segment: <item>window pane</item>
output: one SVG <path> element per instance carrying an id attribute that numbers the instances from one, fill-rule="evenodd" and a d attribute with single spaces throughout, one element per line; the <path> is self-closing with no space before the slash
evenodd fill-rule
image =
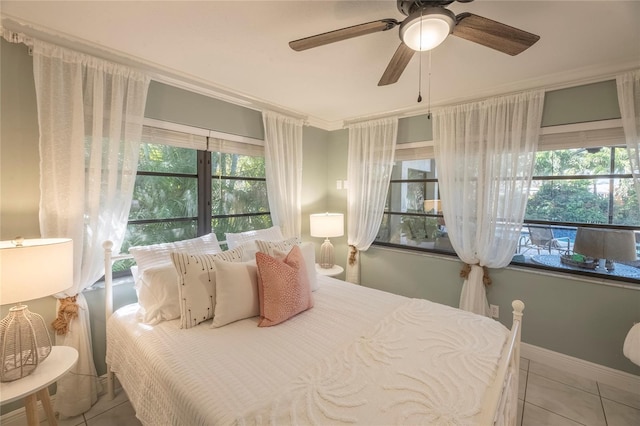
<path id="1" fill-rule="evenodd" d="M 197 193 L 197 178 L 183 177 L 153 176 L 143 176 L 137 176 L 135 186 L 129 220 L 158 219 L 185 217 L 197 217 L 198 198 Z"/>
<path id="2" fill-rule="evenodd" d="M 620 174 L 632 174 L 631 168 L 628 151 L 626 147 L 615 147 L 615 173 Z"/>
<path id="3" fill-rule="evenodd" d="M 394 166 L 392 172 L 391 180 L 405 179 L 428 179 L 436 178 L 435 159 L 421 159 L 419 160 L 413 160 L 397 161 Z"/>
<path id="4" fill-rule="evenodd" d="M 546 151 L 537 152 L 536 161 L 534 172 L 534 176 L 558 176 L 587 175 L 610 174 L 611 148 L 606 147 L 586 150 L 585 148 L 564 150 Z"/>
<path id="5" fill-rule="evenodd" d="M 195 174 L 197 173 L 197 151 L 193 149 L 181 148 L 166 145 L 150 144 L 141 143 L 140 148 L 140 154 L 138 166 L 138 171 Z"/>
<path id="6" fill-rule="evenodd" d="M 640 226 L 640 205 L 638 201 L 638 195 L 632 178 L 628 178 L 624 179 L 614 179 L 613 216 L 613 224 L 620 225 Z"/>
<path id="7" fill-rule="evenodd" d="M 385 214 L 377 236 L 375 241 L 434 249 L 453 251 L 450 245 L 442 218 L 416 215 L 395 215 Z"/>
<path id="8" fill-rule="evenodd" d="M 175 221 L 144 224 L 128 224 L 124 244 L 123 242 L 122 252 L 128 251 L 129 247 L 152 244 L 176 241 L 193 238 L 197 236 L 197 220 L 189 220 L 187 221 Z"/>
<path id="9" fill-rule="evenodd" d="M 266 185 L 266 181 L 255 181 L 220 179 L 212 179 L 212 211 L 213 215 L 228 215 L 248 213 L 261 213 L 269 211 Z"/>
<path id="10" fill-rule="evenodd" d="M 211 157 L 212 171 L 213 176 L 255 177 L 265 178 L 265 174 L 264 157 L 255 157 L 237 154 L 217 153 L 212 153 Z"/>
<path id="11" fill-rule="evenodd" d="M 271 218 L 269 214 L 262 214 L 264 215 L 250 216 L 219 218 L 212 218 L 212 229 L 219 241 L 226 241 L 225 233 L 235 233 L 255 229 L 264 229 L 272 226 Z"/>
<path id="12" fill-rule="evenodd" d="M 442 210 L 438 207 L 438 203 L 433 201 L 439 199 L 438 186 L 437 182 L 393 182 L 390 184 L 387 201 L 387 210 L 392 212 L 431 213 Z"/>
<path id="13" fill-rule="evenodd" d="M 533 181 L 525 216 L 525 220 L 544 220 L 554 222 L 595 223 L 602 224 L 609 223 L 609 179 L 584 179 L 580 180 Z"/>

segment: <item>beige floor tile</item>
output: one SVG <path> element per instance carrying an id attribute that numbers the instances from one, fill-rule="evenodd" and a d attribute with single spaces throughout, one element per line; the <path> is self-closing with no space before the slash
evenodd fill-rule
<path id="1" fill-rule="evenodd" d="M 526 402 L 547 410 L 580 423 L 591 426 L 606 426 L 602 405 L 600 401 L 600 397 L 573 387 L 541 376 L 530 372 L 528 376 L 526 395 Z M 526 419 L 527 406 L 525 406 L 524 414 Z M 523 421 L 523 426 L 527 425 Z"/>
<path id="2" fill-rule="evenodd" d="M 522 426 L 582 426 L 582 424 L 566 418 L 544 409 L 525 402 L 523 412 Z"/>
<path id="3" fill-rule="evenodd" d="M 635 426 L 640 425 L 640 410 L 629 406 L 605 399 L 602 400 L 604 408 L 608 426 Z"/>
<path id="4" fill-rule="evenodd" d="M 71 418 L 65 419 L 57 419 L 57 422 L 58 426 L 71 426 L 86 425 L 85 419 L 84 419 L 82 415 Z M 40 425 L 49 425 L 48 421 L 45 417 L 40 417 L 41 420 Z"/>
<path id="5" fill-rule="evenodd" d="M 529 368 L 529 372 L 572 386 L 595 395 L 599 395 L 598 388 L 596 381 L 572 374 L 556 368 L 533 361 L 531 361 Z"/>
<path id="6" fill-rule="evenodd" d="M 142 426 L 141 422 L 135 417 L 135 412 L 129 401 L 127 401 L 91 419 L 87 419 L 87 426 L 111 426 L 115 425 L 122 426 Z"/>
<path id="7" fill-rule="evenodd" d="M 516 426 L 521 426 L 522 424 L 522 418 L 523 414 L 524 402 L 523 400 L 518 400 L 517 411 L 517 413 Z"/>
<path id="8" fill-rule="evenodd" d="M 640 389 L 635 393 L 630 392 L 616 388 L 606 384 L 598 383 L 600 391 L 601 396 L 604 398 L 624 404 L 635 408 L 640 410 Z"/>
<path id="9" fill-rule="evenodd" d="M 106 394 L 101 395 L 97 403 L 92 406 L 91 409 L 84 414 L 86 419 L 88 420 L 101 414 L 108 410 L 121 404 L 124 402 L 128 401 L 128 397 L 122 388 L 118 388 L 120 389 L 116 389 L 116 395 L 114 399 L 110 401 Z"/>
<path id="10" fill-rule="evenodd" d="M 518 399 L 523 400 L 525 399 L 525 395 L 527 376 L 527 372 L 521 369 L 519 372 L 518 391 Z"/>

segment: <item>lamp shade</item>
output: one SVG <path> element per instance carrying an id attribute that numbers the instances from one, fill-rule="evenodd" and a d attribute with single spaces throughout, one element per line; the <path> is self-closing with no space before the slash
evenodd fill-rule
<path id="1" fill-rule="evenodd" d="M 400 38 L 411 49 L 417 51 L 426 51 L 434 48 L 441 44 L 452 31 L 455 23 L 455 15 L 450 11 L 446 9 L 438 7 L 426 7 L 417 10 L 410 15 L 400 26 Z"/>
<path id="2" fill-rule="evenodd" d="M 0 304 L 13 304 L 47 296 L 64 291 L 73 285 L 73 243 L 71 239 L 53 238 L 55 239 L 23 239 L 20 246 L 20 241 L 0 241 Z"/>
<path id="3" fill-rule="evenodd" d="M 633 231 L 629 230 L 619 230 L 588 228 L 578 228 L 573 252 L 598 259 L 603 259 L 619 261 L 636 261 L 636 254 L 635 235 Z"/>
<path id="4" fill-rule="evenodd" d="M 341 213 L 323 213 L 319 214 L 310 214 L 310 235 L 313 237 L 320 237 L 324 238 L 337 237 L 344 235 L 344 215 Z"/>

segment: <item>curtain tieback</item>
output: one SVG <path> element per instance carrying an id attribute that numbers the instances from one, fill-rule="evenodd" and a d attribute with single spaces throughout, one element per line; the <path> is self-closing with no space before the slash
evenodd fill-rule
<path id="1" fill-rule="evenodd" d="M 69 330 L 69 324 L 73 319 L 78 317 L 78 311 L 79 307 L 76 301 L 77 296 L 68 297 L 59 299 L 60 305 L 58 310 L 57 317 L 53 322 L 52 325 L 57 335 L 66 335 Z"/>
<path id="2" fill-rule="evenodd" d="M 358 249 L 353 245 L 349 245 L 350 251 L 349 257 L 348 260 L 349 265 L 353 266 L 356 262 L 356 256 L 358 252 Z"/>
<path id="3" fill-rule="evenodd" d="M 490 277 L 489 270 L 486 266 L 481 266 L 483 270 L 483 283 L 486 287 L 492 284 L 492 281 Z M 460 272 L 460 276 L 464 279 L 468 279 L 468 277 L 471 271 L 472 267 L 472 266 L 476 266 L 480 267 L 480 265 L 472 265 L 464 263 L 466 264 L 463 267 Z"/>

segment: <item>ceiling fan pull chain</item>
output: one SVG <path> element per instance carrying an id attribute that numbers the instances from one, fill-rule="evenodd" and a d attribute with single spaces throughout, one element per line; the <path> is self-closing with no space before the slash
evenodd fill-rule
<path id="1" fill-rule="evenodd" d="M 419 61 L 419 91 L 417 101 L 419 104 L 422 100 L 421 92 L 422 80 L 422 61 L 423 57 L 422 52 L 422 11 L 421 9 L 420 30 L 420 47 L 419 56 L 420 54 Z"/>
<path id="2" fill-rule="evenodd" d="M 431 117 L 431 50 L 429 50 L 428 73 L 428 110 L 427 117 L 430 121 Z"/>
<path id="3" fill-rule="evenodd" d="M 423 58 L 422 52 L 419 52 L 420 56 L 419 65 L 419 91 L 417 101 L 419 104 L 422 100 L 421 92 L 422 80 L 422 56 Z"/>

